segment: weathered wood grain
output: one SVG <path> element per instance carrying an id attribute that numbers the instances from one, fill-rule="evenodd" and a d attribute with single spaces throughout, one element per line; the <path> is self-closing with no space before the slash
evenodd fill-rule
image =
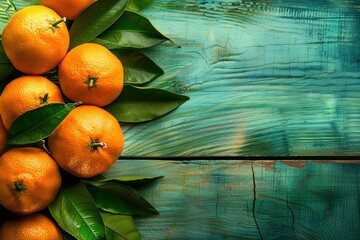
<path id="1" fill-rule="evenodd" d="M 121 160 L 106 174 L 109 176 L 122 175 L 144 175 L 153 176 L 164 175 L 164 177 L 156 182 L 139 189 L 145 198 L 160 211 L 160 215 L 146 218 L 136 218 L 136 223 L 144 239 L 285 239 L 317 239 L 321 240 L 332 239 L 358 239 L 360 232 L 360 189 L 359 182 L 360 164 L 324 164 L 311 161 L 304 161 L 302 168 L 289 166 L 280 161 L 185 161 L 169 161 Z"/>
<path id="2" fill-rule="evenodd" d="M 283 156 L 360 155 L 360 149 L 360 45 L 360 13 L 359 2 L 354 0 L 312 1 L 308 0 L 296 1 L 287 0 L 257 1 L 236 0 L 226 1 L 204 1 L 154 0 L 153 4 L 142 12 L 164 33 L 170 37 L 176 44 L 166 43 L 155 48 L 143 51 L 165 69 L 165 74 L 153 82 L 152 86 L 160 87 L 189 95 L 191 99 L 171 114 L 154 121 L 136 126 L 124 125 L 126 141 L 124 156 L 162 157 L 185 156 Z"/>

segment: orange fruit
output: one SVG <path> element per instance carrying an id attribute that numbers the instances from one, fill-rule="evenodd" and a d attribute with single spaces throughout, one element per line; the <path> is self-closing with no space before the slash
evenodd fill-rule
<path id="1" fill-rule="evenodd" d="M 26 216 L 19 216 L 8 219 L 4 222 L 0 228 L 0 239 L 3 240 L 62 240 L 63 238 L 62 232 L 56 223 L 48 217 L 42 214 L 38 213 L 34 213 Z"/>
<path id="2" fill-rule="evenodd" d="M 1 116 L 4 126 L 8 129 L 15 119 L 27 111 L 44 105 L 48 103 L 59 103 L 63 102 L 62 94 L 60 88 L 45 77 L 39 76 L 30 75 L 17 78 L 7 84 L 3 91 L 2 95 L 0 99 L 0 110 Z"/>
<path id="3" fill-rule="evenodd" d="M 122 64 L 118 58 L 106 48 L 101 45 L 93 43 L 85 43 L 71 49 L 60 64 L 58 73 L 59 77 L 60 86 L 65 96 L 75 102 L 81 101 L 85 104 L 100 106 L 104 106 L 109 104 L 119 96 L 122 90 L 124 82 L 124 73 Z"/>
<path id="4" fill-rule="evenodd" d="M 0 117 L 0 156 L 4 153 L 6 149 L 7 139 L 7 130 L 4 126 L 2 121 Z"/>
<path id="5" fill-rule="evenodd" d="M 11 212 L 24 215 L 39 211 L 48 207 L 55 198 L 58 191 L 61 185 L 61 178 L 58 166 L 54 160 L 43 150 L 39 148 L 29 147 L 24 147 L 20 148 L 14 148 L 7 151 L 0 157 L 0 204 Z"/>
<path id="6" fill-rule="evenodd" d="M 68 29 L 62 18 L 53 10 L 44 6 L 29 6 L 22 9 L 15 13 L 10 19 L 3 30 L 1 39 L 4 50 L 9 59 L 15 68 L 22 72 L 29 74 L 42 74 L 56 67 L 68 51 L 70 40 Z"/>
<path id="7" fill-rule="evenodd" d="M 48 138 L 48 146 L 52 156 L 59 165 L 62 168 L 73 175 L 82 178 L 89 178 L 108 170 L 115 162 L 119 157 L 124 146 L 124 138 L 121 127 L 117 120 L 108 112 L 102 108 L 91 105 L 83 105 L 72 110 L 69 114 Z"/>
<path id="8" fill-rule="evenodd" d="M 50 8 L 57 12 L 60 16 L 64 16 L 68 19 L 73 20 L 84 10 L 91 4 L 97 0 L 60 0 L 62 1 L 56 0 L 40 0 L 41 4 Z"/>

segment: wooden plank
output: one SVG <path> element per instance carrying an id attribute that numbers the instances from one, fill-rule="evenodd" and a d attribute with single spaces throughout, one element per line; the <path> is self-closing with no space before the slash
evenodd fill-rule
<path id="1" fill-rule="evenodd" d="M 195 1 L 155 0 L 142 14 L 146 16 L 164 33 L 170 37 L 176 44 L 166 43 L 143 52 L 164 68 L 165 74 L 150 85 L 186 94 L 192 99 L 172 113 L 157 120 L 136 126 L 124 124 L 126 144 L 124 156 L 170 157 L 177 156 L 278 156 L 360 155 L 360 132 L 358 128 L 360 124 L 360 45 L 359 6 L 358 1 L 294 1 L 290 0 L 278 1 L 242 1 L 238 0 L 224 1 Z"/>
<path id="2" fill-rule="evenodd" d="M 160 215 L 146 218 L 136 218 L 136 224 L 145 239 L 350 239 L 358 239 L 360 232 L 360 189 L 359 182 L 360 164 L 350 163 L 322 163 L 310 161 L 296 162 L 268 161 L 211 161 L 203 160 L 195 161 L 119 160 L 111 170 L 105 173 L 109 176 L 122 175 L 142 175 L 153 176 L 164 175 L 164 177 L 156 182 L 139 189 L 143 196 L 160 211 Z M 291 166 L 294 162 L 298 167 Z"/>

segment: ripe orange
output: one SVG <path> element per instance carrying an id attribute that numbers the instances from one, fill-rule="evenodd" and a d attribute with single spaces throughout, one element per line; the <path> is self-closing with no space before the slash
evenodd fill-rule
<path id="1" fill-rule="evenodd" d="M 0 229 L 0 239 L 3 240 L 62 240 L 63 236 L 60 229 L 51 219 L 44 215 L 39 213 L 35 213 L 25 216 L 20 216 L 14 217 L 9 219 L 4 222 Z"/>
<path id="2" fill-rule="evenodd" d="M 49 0 L 40 0 L 41 4 L 50 8 L 57 12 L 60 16 L 64 16 L 68 19 L 73 20 L 84 10 L 92 3 L 96 1 L 97 0 L 63 0 L 59 1 Z"/>
<path id="3" fill-rule="evenodd" d="M 27 74 L 42 74 L 56 67 L 68 51 L 70 41 L 68 29 L 62 18 L 53 10 L 44 6 L 28 6 L 15 13 L 10 19 L 4 28 L 2 34 L 2 44 L 6 54 L 15 68 Z"/>
<path id="4" fill-rule="evenodd" d="M 61 185 L 61 178 L 59 169 L 56 163 L 45 151 L 38 148 L 30 147 L 23 147 L 21 148 L 13 148 L 4 153 L 0 158 L 0 204 L 11 212 L 24 215 L 36 212 L 46 208 L 54 199 Z"/>
<path id="5" fill-rule="evenodd" d="M 0 117 L 0 156 L 4 153 L 6 149 L 7 139 L 7 130 L 4 126 L 2 121 Z"/>
<path id="6" fill-rule="evenodd" d="M 119 59 L 106 48 L 101 45 L 93 43 L 84 43 L 70 50 L 59 66 L 59 78 L 60 86 L 65 96 L 75 102 L 81 101 L 85 104 L 100 106 L 104 106 L 109 104 L 119 96 L 122 90 L 124 82 L 124 73 L 122 64 Z"/>
<path id="7" fill-rule="evenodd" d="M 107 170 L 113 165 L 120 155 L 124 146 L 124 137 L 119 123 L 112 115 L 103 109 L 92 105 L 83 105 L 73 109 L 70 113 L 48 138 L 48 144 L 50 152 L 61 168 L 78 177 L 85 178 L 92 177 Z"/>
<path id="8" fill-rule="evenodd" d="M 15 119 L 27 111 L 41 106 L 48 103 L 59 103 L 63 102 L 62 94 L 60 88 L 56 85 L 46 78 L 41 76 L 26 76 L 20 77 L 14 80 L 7 84 L 3 91 L 2 95 L 0 99 L 0 108 L 1 116 L 4 126 L 8 129 Z"/>

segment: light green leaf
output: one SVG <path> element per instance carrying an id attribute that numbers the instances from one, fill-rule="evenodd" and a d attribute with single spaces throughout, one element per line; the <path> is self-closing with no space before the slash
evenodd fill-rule
<path id="1" fill-rule="evenodd" d="M 92 41 L 101 44 L 110 49 L 131 48 L 139 49 L 152 47 L 165 41 L 169 39 L 154 27 L 150 21 L 145 17 L 135 12 L 125 11 L 119 19 L 109 28 L 101 34 L 95 39 Z"/>
<path id="2" fill-rule="evenodd" d="M 14 145 L 18 145 L 34 143 L 45 138 L 49 136 L 62 121 L 79 103 L 61 104 L 63 103 L 52 103 L 26 112 L 17 118 L 10 127 L 7 137 L 8 139 L 8 144 Z"/>
<path id="3" fill-rule="evenodd" d="M 101 212 L 101 215 L 105 224 L 106 228 L 106 233 L 107 239 L 120 240 L 136 240 L 141 239 L 141 236 L 134 223 L 132 216 L 110 214 L 112 213 Z"/>
<path id="4" fill-rule="evenodd" d="M 112 50 L 113 53 L 119 58 L 122 63 L 124 67 L 125 83 L 129 84 L 140 85 L 146 84 L 155 79 L 164 73 L 163 69 L 162 69 L 148 57 L 140 52 L 135 50 L 134 51 L 130 50 Z"/>
<path id="5" fill-rule="evenodd" d="M 128 0 L 98 0 L 92 4 L 79 15 L 75 20 L 72 25 L 70 29 L 70 49 L 78 45 L 92 40 L 101 33 L 114 23 L 123 13 L 128 2 Z"/>
<path id="6" fill-rule="evenodd" d="M 149 177 L 151 176 L 124 176 L 110 177 L 106 177 L 102 175 L 97 175 L 97 176 L 91 179 L 88 181 L 100 183 L 105 182 L 116 182 L 127 185 L 133 187 L 139 187 L 150 183 L 161 178 L 163 178 L 163 176 Z"/>
<path id="7" fill-rule="evenodd" d="M 72 186 L 62 186 L 56 198 L 49 207 L 50 213 L 62 229 L 70 234 L 80 240 L 96 240 L 105 239 L 105 227 L 100 214 L 90 194 L 82 182 L 80 182 Z"/>
<path id="8" fill-rule="evenodd" d="M 3 1 L 5 0 L 2 0 L 0 3 L 0 36 L 2 33 L 3 29 L 11 17 L 15 12 L 16 11 L 15 7 L 13 3 L 13 1 L 9 0 Z"/>
<path id="9" fill-rule="evenodd" d="M 139 192 L 132 188 L 128 186 L 121 184 L 112 182 L 100 183 L 96 183 L 88 181 L 86 185 L 94 200 L 98 208 L 105 211 L 116 214 L 133 215 L 150 215 L 159 214 L 157 210 L 141 196 Z"/>
<path id="10" fill-rule="evenodd" d="M 147 7 L 151 2 L 152 4 L 152 0 L 130 0 L 129 5 L 128 3 L 127 10 L 128 10 L 136 12 L 140 11 Z"/>
<path id="11" fill-rule="evenodd" d="M 144 88 L 136 87 L 129 85 L 125 85 L 123 90 L 120 96 L 112 103 L 104 108 L 116 117 L 118 121 L 123 122 L 139 122 L 148 121 L 154 119 L 163 115 L 175 109 L 190 99 L 186 96 L 182 95 L 171 92 L 165 90 L 153 88 Z"/>
<path id="12" fill-rule="evenodd" d="M 35 5 L 40 5 L 39 0 L 12 0 L 12 1 L 15 6 L 17 11 L 18 11 L 23 8 L 28 6 Z"/>

